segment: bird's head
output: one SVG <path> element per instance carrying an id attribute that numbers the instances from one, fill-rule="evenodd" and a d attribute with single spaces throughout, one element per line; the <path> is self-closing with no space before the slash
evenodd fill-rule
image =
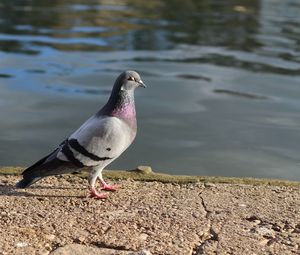
<path id="1" fill-rule="evenodd" d="M 133 71 L 126 71 L 122 73 L 121 73 L 117 79 L 115 84 L 118 88 L 120 90 L 124 90 L 128 91 L 133 90 L 138 87 L 142 87 L 145 88 L 146 86 L 142 80 L 141 80 L 140 76 L 137 72 Z"/>

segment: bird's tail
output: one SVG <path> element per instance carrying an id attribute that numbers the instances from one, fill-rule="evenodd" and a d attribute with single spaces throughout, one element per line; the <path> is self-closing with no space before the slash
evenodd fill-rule
<path id="1" fill-rule="evenodd" d="M 64 174 L 73 172 L 78 169 L 78 166 L 76 166 L 70 162 L 63 161 L 59 159 L 56 157 L 58 152 L 59 152 L 59 148 L 58 148 L 51 153 L 34 164 L 23 171 L 22 176 L 23 174 L 23 179 L 16 184 L 17 189 L 18 188 L 26 188 L 33 184 L 34 183 L 47 176 Z"/>
<path id="2" fill-rule="evenodd" d="M 33 184 L 34 183 L 40 180 L 41 179 L 43 178 L 41 177 L 23 177 L 23 179 L 19 181 L 16 185 L 16 188 L 26 188 Z"/>
<path id="3" fill-rule="evenodd" d="M 23 179 L 19 181 L 16 185 L 17 188 L 26 188 L 43 178 L 45 176 L 47 176 L 48 175 L 44 173 L 45 171 L 45 166 L 49 160 L 50 158 L 50 162 L 56 156 L 57 152 L 57 150 L 53 151 L 53 152 L 41 159 L 37 162 L 23 171 L 22 176 L 23 174 Z"/>

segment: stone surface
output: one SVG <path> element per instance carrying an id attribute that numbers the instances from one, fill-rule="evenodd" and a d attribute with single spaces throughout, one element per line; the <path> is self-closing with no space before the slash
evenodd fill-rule
<path id="1" fill-rule="evenodd" d="M 152 173 L 152 168 L 150 166 L 146 166 L 140 165 L 142 166 L 138 166 L 136 170 L 139 171 L 144 174 L 148 174 Z"/>
<path id="2" fill-rule="evenodd" d="M 15 176 L 0 176 L 0 248 L 1 254 L 45 254 L 57 255 L 67 249 L 84 250 L 88 252 L 117 252 L 112 254 L 173 254 L 181 254 L 186 255 L 199 254 L 300 254 L 300 188 L 296 186 L 291 187 L 277 186 L 259 186 L 235 184 L 217 184 L 205 186 L 200 183 L 176 184 L 155 182 L 144 182 L 128 180 L 120 181 L 121 188 L 117 191 L 109 194 L 108 200 L 95 200 L 87 198 L 87 181 L 75 175 L 70 175 L 47 178 L 37 183 L 28 189 L 15 189 L 14 186 L 19 178 Z"/>
<path id="3" fill-rule="evenodd" d="M 151 253 L 147 251 L 136 251 L 138 252 L 130 251 L 124 251 L 112 249 L 104 248 L 100 248 L 82 245 L 76 244 L 70 244 L 63 247 L 61 247 L 50 253 L 50 255 L 151 255 Z"/>

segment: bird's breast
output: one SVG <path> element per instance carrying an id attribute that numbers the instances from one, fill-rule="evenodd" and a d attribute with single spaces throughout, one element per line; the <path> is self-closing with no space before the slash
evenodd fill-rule
<path id="1" fill-rule="evenodd" d="M 113 116 L 121 118 L 130 120 L 134 120 L 136 119 L 136 115 L 135 106 L 133 103 L 127 103 L 129 104 L 125 104 L 121 105 L 115 109 L 113 110 L 112 115 Z"/>

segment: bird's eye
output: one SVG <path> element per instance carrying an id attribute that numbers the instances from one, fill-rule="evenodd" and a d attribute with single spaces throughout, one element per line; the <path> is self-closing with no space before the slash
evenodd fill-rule
<path id="1" fill-rule="evenodd" d="M 128 78 L 128 80 L 135 81 L 135 78 L 131 76 Z"/>

